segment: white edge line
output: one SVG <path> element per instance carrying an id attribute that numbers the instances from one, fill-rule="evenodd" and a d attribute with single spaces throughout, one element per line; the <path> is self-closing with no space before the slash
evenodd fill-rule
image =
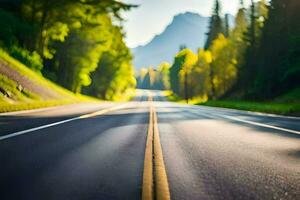
<path id="1" fill-rule="evenodd" d="M 235 117 L 230 116 L 218 115 L 221 117 L 233 120 L 242 122 L 254 125 L 273 129 L 287 132 L 295 134 L 299 134 L 300 136 L 300 131 L 293 130 L 279 127 L 270 125 L 268 125 L 256 122 L 245 120 L 240 119 Z"/>
<path id="2" fill-rule="evenodd" d="M 58 125 L 72 121 L 74 121 L 80 119 L 88 118 L 93 117 L 95 116 L 104 114 L 108 112 L 120 109 L 126 106 L 125 105 L 125 104 L 122 105 L 113 107 L 106 109 L 105 109 L 88 114 L 83 115 L 69 119 L 52 123 L 40 126 L 33 128 L 28 129 L 26 130 L 20 131 L 2 136 L 0 136 L 0 141 L 3 140 L 21 135 L 31 132 L 43 129 L 54 126 Z"/>
<path id="3" fill-rule="evenodd" d="M 43 129 L 57 125 L 72 121 L 79 119 L 81 118 L 79 117 L 75 117 L 77 118 L 73 118 L 57 122 L 45 125 L 44 125 L 37 127 L 21 131 L 20 131 L 6 135 L 0 137 L 0 141 L 6 139 L 17 136 L 28 133 L 34 131 Z"/>

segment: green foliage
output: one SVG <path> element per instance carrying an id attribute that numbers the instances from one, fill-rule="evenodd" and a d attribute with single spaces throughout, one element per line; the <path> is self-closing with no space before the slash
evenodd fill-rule
<path id="1" fill-rule="evenodd" d="M 218 107 L 232 108 L 235 109 L 251 111 L 268 113 L 281 114 L 285 115 L 286 114 L 299 116 L 300 112 L 300 103 L 291 103 L 287 104 L 287 103 L 266 102 L 254 102 L 248 101 L 228 100 L 214 100 L 210 101 L 206 101 L 208 102 L 198 104 L 198 105 L 202 105 Z"/>
<path id="2" fill-rule="evenodd" d="M 107 15 L 102 15 L 97 18 L 101 26 L 94 26 L 84 25 L 87 27 L 76 30 L 74 30 L 66 40 L 66 42 L 61 44 L 58 49 L 59 55 L 55 59 L 58 65 L 59 82 L 66 87 L 76 93 L 80 93 L 82 86 L 87 86 L 91 84 L 90 72 L 91 73 L 97 68 L 100 57 L 103 52 L 108 49 L 111 43 L 111 37 L 109 37 L 110 32 L 108 28 L 111 26 L 111 21 Z M 68 56 L 59 56 L 64 54 Z M 105 37 L 107 40 L 105 41 Z"/>
<path id="3" fill-rule="evenodd" d="M 211 19 L 209 32 L 205 50 L 200 49 L 197 56 L 196 63 L 188 65 L 188 69 L 185 65 L 187 51 L 182 51 L 175 57 L 174 62 L 170 70 L 170 77 L 171 89 L 175 94 L 182 98 L 187 96 L 193 99 L 208 99 L 213 100 L 223 98 L 258 99 L 264 100 L 273 98 L 288 91 L 299 87 L 300 82 L 300 42 L 300 28 L 299 24 L 300 16 L 299 12 L 300 4 L 296 2 L 298 0 L 271 0 L 270 7 L 265 0 L 261 0 L 255 3 L 253 1 L 248 11 L 245 9 L 242 1 L 235 20 L 235 26 L 232 30 L 226 29 L 225 34 L 222 31 L 219 2 L 217 0 Z M 276 106 L 269 109 L 276 110 Z M 296 99 L 296 95 L 292 97 L 291 99 Z M 287 112 L 292 112 L 289 107 Z M 249 24 L 247 19 L 250 19 Z"/>
<path id="4" fill-rule="evenodd" d="M 43 101 L 25 102 L 15 104 L 3 102 L 0 101 L 0 113 L 7 112 L 11 112 L 15 111 L 26 110 L 42 108 L 56 106 L 73 103 L 73 101 L 67 100 L 54 100 L 50 101 Z"/>
<path id="5" fill-rule="evenodd" d="M 298 87 L 280 96 L 275 99 L 276 102 L 287 103 L 287 104 L 292 102 L 293 103 L 300 103 L 300 87 Z"/>
<path id="6" fill-rule="evenodd" d="M 209 30 L 208 34 L 207 32 L 208 37 L 206 42 L 205 45 L 205 49 L 208 49 L 212 43 L 218 36 L 221 32 L 222 33 L 224 34 L 225 30 L 223 22 L 221 16 L 220 18 L 220 14 L 221 6 L 219 0 L 215 0 L 215 7 L 213 11 L 213 13 L 210 19 Z"/>
<path id="7" fill-rule="evenodd" d="M 234 79 L 236 75 L 236 67 L 234 66 L 236 62 L 231 54 L 232 54 L 232 50 L 231 52 L 229 48 L 229 43 L 228 39 L 223 36 L 225 35 L 220 34 L 217 39 L 214 40 L 210 48 L 210 49 L 212 56 L 212 60 L 210 73 L 211 85 L 212 89 L 211 98 L 216 98 L 222 96 L 230 86 L 230 81 L 234 80 Z"/>
<path id="8" fill-rule="evenodd" d="M 66 89 L 60 87 L 44 78 L 28 68 L 16 60 L 0 49 L 0 63 L 8 66 L 17 72 L 21 74 L 34 83 L 44 88 L 58 94 L 58 98 L 56 99 L 46 100 L 39 94 L 33 92 L 28 89 L 21 86 L 13 80 L 1 74 L 0 75 L 0 112 L 6 112 L 22 110 L 33 109 L 60 105 L 73 103 L 80 102 L 85 102 L 89 101 L 92 102 L 96 102 L 99 100 L 79 94 L 75 95 Z"/>
<path id="9" fill-rule="evenodd" d="M 177 55 L 174 59 L 174 61 L 170 69 L 170 83 L 171 89 L 174 93 L 179 94 L 180 89 L 179 80 L 179 71 L 181 70 L 183 62 L 184 62 L 184 57 L 182 56 Z"/>
<path id="10" fill-rule="evenodd" d="M 246 53 L 246 62 L 242 67 L 241 80 L 240 82 L 246 98 L 250 99 L 257 96 L 263 99 L 273 98 L 287 91 L 299 86 L 300 68 L 300 64 L 299 59 L 300 51 L 299 47 L 300 43 L 299 37 L 300 33 L 299 24 L 300 15 L 299 13 L 300 5 L 298 1 L 292 0 L 285 1 L 281 0 L 273 0 L 270 4 L 268 17 L 264 17 L 266 12 L 263 5 L 264 1 L 261 1 L 259 5 L 263 8 L 257 8 L 257 18 L 261 18 L 258 14 L 261 14 L 265 20 L 264 25 L 260 30 L 260 34 L 256 34 L 256 43 L 252 44 L 249 44 Z M 260 25 L 259 21 L 255 22 Z"/>
<path id="11" fill-rule="evenodd" d="M 61 99 L 77 100 L 77 96 L 74 96 L 74 94 L 66 89 L 61 87 L 50 81 L 46 79 L 42 76 L 33 71 L 29 68 L 17 60 L 10 56 L 4 51 L 0 48 L 0 62 L 3 63 L 8 66 L 14 70 L 18 73 L 21 74 L 27 78 L 31 81 L 47 89 L 57 93 Z"/>
<path id="12" fill-rule="evenodd" d="M 197 56 L 194 52 L 187 48 L 182 50 L 175 56 L 174 62 L 170 69 L 170 82 L 171 88 L 173 92 L 179 95 L 181 95 L 185 92 L 184 89 L 184 81 L 188 79 L 185 78 L 185 74 L 187 75 L 191 73 L 192 67 L 196 62 L 197 60 Z"/>
<path id="13" fill-rule="evenodd" d="M 4 10 L 0 5 L 0 25 L 1 29 L 0 34 L 0 45 L 3 47 L 8 47 L 16 45 L 21 42 L 26 40 L 30 35 L 34 34 L 35 28 L 35 26 L 30 24 L 22 19 L 22 18 L 18 17 L 17 14 L 12 12 L 8 10 Z"/>
<path id="14" fill-rule="evenodd" d="M 16 43 L 16 35 L 17 29 L 18 19 L 10 13 L 0 8 L 0 25 L 1 29 L 0 34 L 0 41 L 6 45 L 11 45 L 15 43 Z"/>
<path id="15" fill-rule="evenodd" d="M 0 45 L 14 57 L 32 69 L 43 74 L 52 80 L 57 82 L 61 85 L 76 93 L 80 93 L 82 88 L 91 85 L 92 81 L 112 75 L 110 82 L 104 84 L 108 87 L 109 99 L 113 96 L 120 96 L 127 88 L 131 88 L 135 86 L 133 71 L 131 63 L 132 58 L 127 47 L 122 41 L 123 35 L 121 28 L 115 25 L 121 20 L 120 13 L 128 10 L 134 6 L 123 3 L 116 0 L 62 0 L 58 1 L 54 0 L 4 0 L 0 2 L 0 24 L 2 28 L 0 35 Z M 92 78 L 91 75 L 99 66 L 103 55 L 103 60 L 112 60 L 108 62 L 103 61 L 100 67 L 109 69 L 102 71 Z M 122 58 L 126 57 L 125 61 L 117 61 L 118 55 Z M 111 65 L 115 65 L 119 67 L 110 68 Z"/>
<path id="16" fill-rule="evenodd" d="M 210 94 L 211 88 L 210 75 L 210 71 L 212 59 L 212 55 L 210 51 L 202 50 L 204 49 L 199 49 L 198 54 L 198 59 L 196 63 L 192 69 L 190 76 L 191 87 L 192 91 L 190 94 L 190 97 L 198 96 L 207 99 Z"/>
<path id="17" fill-rule="evenodd" d="M 134 73 L 133 68 L 131 62 L 132 58 L 131 54 L 129 50 L 124 43 L 120 27 L 112 27 L 111 32 L 115 36 L 111 40 L 109 48 L 104 51 L 97 65 L 97 69 L 92 74 L 92 85 L 88 88 L 85 89 L 85 93 L 91 95 L 110 100 L 115 100 L 122 99 L 122 94 L 126 93 L 127 90 L 135 87 L 136 83 L 134 77 Z"/>
<path id="18" fill-rule="evenodd" d="M 243 62 L 243 56 L 242 56 L 245 46 L 243 39 L 244 32 L 246 31 L 247 23 L 244 8 L 241 8 L 238 13 L 236 19 L 236 26 L 233 30 L 229 30 L 228 37 L 226 37 L 221 33 L 212 41 L 208 50 L 199 49 L 198 55 L 195 55 L 191 50 L 181 50 L 175 58 L 174 63 L 171 68 L 170 71 L 171 88 L 174 93 L 182 97 L 207 99 L 209 98 L 213 99 L 222 97 L 232 88 L 236 81 L 238 73 L 239 64 Z"/>
<path id="19" fill-rule="evenodd" d="M 170 64 L 166 62 L 161 63 L 158 67 L 157 72 L 158 74 L 156 78 L 157 88 L 164 90 L 169 90 L 170 88 L 169 72 L 170 68 Z"/>
<path id="20" fill-rule="evenodd" d="M 11 56 L 15 58 L 33 70 L 40 73 L 43 67 L 42 59 L 38 53 L 34 51 L 35 52 L 30 52 L 27 50 L 16 46 L 12 46 L 9 51 Z"/>
<path id="21" fill-rule="evenodd" d="M 243 97 L 249 97 L 253 96 L 254 84 L 256 81 L 258 66 L 256 62 L 257 58 L 259 55 L 258 50 L 259 46 L 264 45 L 261 42 L 262 33 L 263 33 L 262 29 L 268 17 L 268 12 L 267 5 L 265 0 L 261 0 L 255 4 L 253 0 L 250 9 L 250 23 L 244 35 L 244 50 L 239 54 L 244 56 L 244 62 L 239 63 L 239 74 L 237 84 L 235 90 L 240 92 Z"/>
<path id="22" fill-rule="evenodd" d="M 146 83 L 145 79 L 148 73 L 148 69 L 144 68 L 141 68 L 139 72 L 137 78 L 136 76 L 137 88 L 146 89 L 150 89 L 150 82 Z"/>
<path id="23" fill-rule="evenodd" d="M 16 82 L 1 74 L 0 75 L 0 101 L 8 102 L 23 101 L 37 100 L 39 99 L 38 95 L 35 94 L 31 92 L 26 89 L 17 86 L 19 85 Z"/>
<path id="24" fill-rule="evenodd" d="M 170 64 L 166 62 L 163 62 L 158 65 L 157 69 L 152 69 L 154 68 L 150 67 L 147 69 L 143 68 L 141 69 L 138 77 L 137 78 L 137 87 L 143 89 L 148 89 L 165 90 L 169 90 L 170 88 L 170 82 L 169 78 L 170 68 Z"/>

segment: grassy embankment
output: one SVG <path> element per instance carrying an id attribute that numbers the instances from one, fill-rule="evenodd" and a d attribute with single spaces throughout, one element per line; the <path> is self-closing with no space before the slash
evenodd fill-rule
<path id="1" fill-rule="evenodd" d="M 271 101 L 261 102 L 248 101 L 236 100 L 214 100 L 204 101 L 198 98 L 193 99 L 189 100 L 189 104 L 199 105 L 228 108 L 257 112 L 270 113 L 274 114 L 289 115 L 300 116 L 300 88 L 297 88 Z M 167 92 L 168 99 L 171 101 L 175 101 L 180 103 L 184 103 L 186 101 L 176 95 L 174 95 L 170 92 Z"/>
<path id="2" fill-rule="evenodd" d="M 10 68 L 20 75 L 24 76 L 28 80 L 42 88 L 46 91 L 51 91 L 51 93 L 55 94 L 56 98 L 45 98 L 40 94 L 32 91 L 27 87 L 22 86 L 21 84 L 3 74 L 0 73 L 0 112 L 5 112 L 31 109 L 54 106 L 60 105 L 67 104 L 91 101 L 94 102 L 100 101 L 98 99 L 79 94 L 75 94 L 64 88 L 63 88 L 48 80 L 42 76 L 31 70 L 15 59 L 9 56 L 7 53 L 0 49 L 0 63 L 4 65 L 5 68 Z"/>

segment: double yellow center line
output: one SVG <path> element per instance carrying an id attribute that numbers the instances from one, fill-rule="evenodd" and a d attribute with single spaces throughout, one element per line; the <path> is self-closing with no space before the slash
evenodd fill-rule
<path id="1" fill-rule="evenodd" d="M 148 100 L 150 105 L 148 134 L 147 137 L 145 155 L 143 176 L 142 199 L 145 200 L 170 200 L 170 193 L 169 188 L 166 171 L 163 158 L 162 149 L 160 141 L 159 132 L 157 122 L 157 115 L 154 107 L 152 103 L 152 97 L 150 93 Z"/>

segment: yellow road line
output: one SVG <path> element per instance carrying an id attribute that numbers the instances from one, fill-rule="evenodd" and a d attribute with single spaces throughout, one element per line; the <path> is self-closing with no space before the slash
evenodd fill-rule
<path id="1" fill-rule="evenodd" d="M 126 106 L 128 105 L 125 104 L 123 104 L 121 105 L 108 108 L 95 112 L 87 114 L 80 116 L 81 119 L 93 117 L 107 113 L 113 111 L 121 109 L 125 107 Z"/>
<path id="2" fill-rule="evenodd" d="M 150 111 L 149 124 L 148 133 L 147 137 L 145 153 L 144 164 L 143 179 L 142 198 L 144 200 L 153 200 L 153 154 L 153 120 L 152 113 L 153 115 L 152 108 L 153 107 L 150 107 Z"/>
<path id="3" fill-rule="evenodd" d="M 163 157 L 162 150 L 159 133 L 157 121 L 157 115 L 155 110 L 153 107 L 153 113 L 154 139 L 154 162 L 155 174 L 156 200 L 170 200 L 170 194 L 168 181 L 165 167 Z"/>
<path id="4" fill-rule="evenodd" d="M 160 142 L 159 133 L 157 122 L 157 117 L 154 106 L 152 104 L 152 95 L 149 93 L 148 100 L 150 104 L 148 133 L 146 144 L 144 164 L 143 178 L 142 195 L 142 200 L 170 200 L 170 195 L 169 188 L 166 171 L 164 163 L 163 158 L 162 150 Z"/>

